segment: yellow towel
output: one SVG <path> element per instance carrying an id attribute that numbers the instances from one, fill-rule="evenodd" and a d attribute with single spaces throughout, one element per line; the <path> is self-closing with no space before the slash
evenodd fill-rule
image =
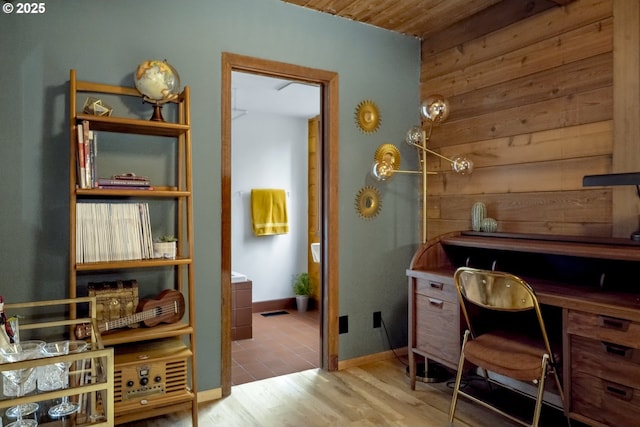
<path id="1" fill-rule="evenodd" d="M 251 205 L 253 228 L 254 234 L 258 236 L 288 233 L 288 224 L 286 200 L 286 194 L 284 190 L 276 189 L 252 189 L 251 194 Z"/>

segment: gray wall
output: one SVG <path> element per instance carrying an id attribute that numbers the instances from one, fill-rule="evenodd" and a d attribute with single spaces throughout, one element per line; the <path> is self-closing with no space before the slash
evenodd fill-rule
<path id="1" fill-rule="evenodd" d="M 350 316 L 349 333 L 340 336 L 340 360 L 344 360 L 389 349 L 382 331 L 371 329 L 371 312 L 381 310 L 395 347 L 406 345 L 406 283 L 404 272 L 415 249 L 419 234 L 417 183 L 412 177 L 397 177 L 393 183 L 375 184 L 368 174 L 377 145 L 390 142 L 398 145 L 403 153 L 403 165 L 415 167 L 414 151 L 401 143 L 406 129 L 418 122 L 419 42 L 414 39 L 273 0 L 196 0 L 181 2 L 162 0 L 134 1 L 63 0 L 46 2 L 46 12 L 41 15 L 0 15 L 0 167 L 1 233 L 5 240 L 1 250 L 0 293 L 9 301 L 42 300 L 67 295 L 68 235 L 68 69 L 76 68 L 79 79 L 131 86 L 133 69 L 144 59 L 168 59 L 180 72 L 182 82 L 192 88 L 193 153 L 195 202 L 197 319 L 199 325 L 220 325 L 220 132 L 220 53 L 226 51 L 339 72 L 340 78 L 340 196 L 340 314 Z M 220 386 L 220 329 L 213 327 L 198 327 L 199 389 L 204 390 Z M 362 221 L 354 210 L 354 197 L 362 186 L 376 184 L 383 195 L 382 213 L 372 221 Z M 360 134 L 354 123 L 354 108 L 364 98 L 377 102 L 383 119 L 381 129 L 373 135 Z"/>

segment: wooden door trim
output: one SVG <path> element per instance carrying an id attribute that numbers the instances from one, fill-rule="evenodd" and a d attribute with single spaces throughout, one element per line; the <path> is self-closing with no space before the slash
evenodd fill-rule
<path id="1" fill-rule="evenodd" d="M 233 71 L 244 71 L 279 78 L 287 78 L 321 85 L 321 95 L 323 123 L 322 132 L 322 185 L 321 190 L 323 205 L 322 246 L 322 292 L 320 304 L 322 312 L 322 368 L 331 371 L 338 370 L 338 193 L 338 166 L 339 162 L 338 123 L 338 74 L 334 72 L 230 53 L 222 52 L 221 98 L 221 198 L 222 202 L 221 217 L 221 340 L 221 380 L 222 396 L 231 394 L 231 133 L 232 99 L 231 76 Z"/>

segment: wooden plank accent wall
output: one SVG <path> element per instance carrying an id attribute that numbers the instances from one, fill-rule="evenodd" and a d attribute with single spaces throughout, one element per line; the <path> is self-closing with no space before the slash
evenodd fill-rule
<path id="1" fill-rule="evenodd" d="M 636 0 L 614 0 L 613 14 L 616 25 L 614 31 L 614 114 L 615 120 L 614 135 L 613 172 L 635 172 L 640 171 L 640 49 L 640 3 Z M 640 198 L 634 196 L 635 188 L 629 187 L 616 187 L 613 191 L 613 235 L 623 236 L 639 228 L 638 219 L 640 212 Z"/>
<path id="2" fill-rule="evenodd" d="M 441 94 L 449 100 L 452 112 L 446 122 L 434 128 L 429 146 L 448 157 L 465 154 L 475 162 L 473 175 L 463 176 L 448 172 L 430 176 L 428 192 L 428 239 L 448 232 L 470 229 L 471 205 L 477 201 L 485 202 L 488 216 L 498 219 L 498 231 L 552 234 L 611 236 L 613 232 L 613 192 L 611 188 L 582 187 L 583 175 L 611 173 L 614 151 L 614 44 L 613 2 L 629 0 L 577 0 L 564 6 L 546 8 L 515 23 L 509 20 L 489 33 L 470 39 L 457 26 L 444 31 L 433 40 L 449 40 L 447 48 L 426 38 L 422 41 L 421 95 Z M 449 171 L 449 164 L 429 155 L 428 166 L 430 170 Z M 473 28 L 473 22 L 468 20 L 461 24 Z M 516 16 L 516 12 L 502 16 Z"/>

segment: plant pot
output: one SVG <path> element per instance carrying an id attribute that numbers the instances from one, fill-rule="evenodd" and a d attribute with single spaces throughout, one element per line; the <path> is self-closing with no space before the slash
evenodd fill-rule
<path id="1" fill-rule="evenodd" d="M 153 244 L 154 258 L 175 259 L 176 257 L 177 247 L 176 242 L 154 242 Z"/>
<path id="2" fill-rule="evenodd" d="M 296 295 L 296 303 L 297 311 L 300 312 L 306 312 L 308 307 L 309 296 L 307 295 Z"/>

